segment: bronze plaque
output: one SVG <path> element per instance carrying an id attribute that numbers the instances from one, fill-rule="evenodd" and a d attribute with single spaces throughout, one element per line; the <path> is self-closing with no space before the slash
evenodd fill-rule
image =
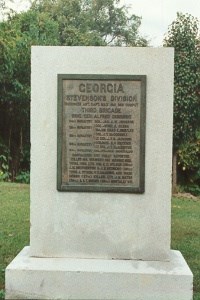
<path id="1" fill-rule="evenodd" d="M 58 162 L 57 187 L 59 191 L 125 192 L 144 193 L 145 161 L 145 109 L 146 87 L 146 76 L 86 75 L 58 75 Z"/>

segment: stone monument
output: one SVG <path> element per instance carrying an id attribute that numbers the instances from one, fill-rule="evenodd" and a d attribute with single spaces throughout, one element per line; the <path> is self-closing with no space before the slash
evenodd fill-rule
<path id="1" fill-rule="evenodd" d="M 32 48 L 31 111 L 31 215 L 30 246 L 24 248 L 6 269 L 6 299 L 94 299 L 191 300 L 193 276 L 180 252 L 170 250 L 170 222 L 172 131 L 173 107 L 173 48 L 79 47 L 42 47 L 36 46 Z"/>

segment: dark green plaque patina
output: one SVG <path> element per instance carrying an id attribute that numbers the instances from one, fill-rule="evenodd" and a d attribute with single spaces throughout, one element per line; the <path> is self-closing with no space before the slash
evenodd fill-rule
<path id="1" fill-rule="evenodd" d="M 145 177 L 145 132 L 146 88 L 146 75 L 139 75 L 58 75 L 58 155 L 57 178 L 57 190 L 62 191 L 113 192 L 144 193 Z"/>

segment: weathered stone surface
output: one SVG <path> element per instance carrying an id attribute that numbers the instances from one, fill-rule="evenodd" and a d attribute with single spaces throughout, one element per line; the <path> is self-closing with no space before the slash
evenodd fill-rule
<path id="1" fill-rule="evenodd" d="M 170 251 L 170 262 L 166 262 L 123 260 L 82 259 L 52 258 L 34 258 L 29 256 L 29 249 L 27 246 L 13 261 L 8 267 L 6 273 L 6 299 L 78 299 L 104 299 L 111 300 L 115 299 L 148 300 L 192 300 L 192 274 L 180 252 L 174 251 Z"/>
<path id="2" fill-rule="evenodd" d="M 171 170 L 172 128 L 173 104 L 173 49 L 165 48 L 154 49 L 150 48 L 86 47 L 32 47 L 32 75 L 31 128 L 31 236 L 31 255 L 47 257 L 75 257 L 83 258 L 165 260 L 169 259 L 170 243 L 170 228 Z M 142 75 L 147 75 L 146 134 L 145 148 L 145 190 L 144 194 L 120 193 L 66 192 L 59 192 L 56 187 L 57 169 L 57 74 Z"/>
<path id="3" fill-rule="evenodd" d="M 170 251 L 170 221 L 172 127 L 173 105 L 173 49 L 94 47 L 33 47 L 32 52 L 31 151 L 31 227 L 30 248 L 25 248 L 6 269 L 6 299 L 104 299 L 179 300 L 192 300 L 192 274 L 179 251 Z M 145 150 L 145 189 L 143 194 L 125 193 L 58 191 L 56 185 L 57 167 L 57 135 L 57 91 L 57 74 L 117 75 L 147 75 L 146 131 Z M 86 92 L 107 89 L 111 92 L 111 87 L 94 86 L 81 82 L 81 91 Z M 69 128 L 63 132 L 65 139 L 64 143 L 69 149 L 70 137 Z M 115 86 L 112 81 L 112 89 L 121 92 L 123 87 Z M 136 186 L 139 176 L 134 172 L 136 181 L 131 183 Z M 66 183 L 66 173 L 62 172 L 62 180 Z M 70 161 L 66 162 L 64 157 L 64 166 L 68 166 Z M 131 163 L 137 163 L 138 158 Z"/>

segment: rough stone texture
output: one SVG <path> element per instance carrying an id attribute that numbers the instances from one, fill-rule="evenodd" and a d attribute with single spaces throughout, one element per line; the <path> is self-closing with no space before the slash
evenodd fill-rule
<path id="1" fill-rule="evenodd" d="M 147 262 L 130 260 L 113 260 L 91 259 L 43 258 L 33 258 L 29 256 L 29 247 L 25 247 L 22 251 L 13 261 L 8 267 L 6 273 L 6 299 L 103 299 L 116 300 L 120 299 L 143 300 L 192 300 L 192 274 L 179 251 L 171 251 L 170 256 L 170 262 L 159 262 L 151 261 Z"/>
<path id="2" fill-rule="evenodd" d="M 31 123 L 31 243 L 31 256 L 51 257 L 94 258 L 109 259 L 113 258 L 124 259 L 163 260 L 169 259 L 170 247 L 170 225 L 171 169 L 173 98 L 173 49 L 167 48 L 157 48 L 89 47 L 32 47 L 32 80 Z M 57 151 L 56 141 L 57 133 L 57 74 L 102 74 L 147 75 L 146 142 L 145 193 L 141 195 L 135 194 L 61 192 L 56 191 Z"/>

